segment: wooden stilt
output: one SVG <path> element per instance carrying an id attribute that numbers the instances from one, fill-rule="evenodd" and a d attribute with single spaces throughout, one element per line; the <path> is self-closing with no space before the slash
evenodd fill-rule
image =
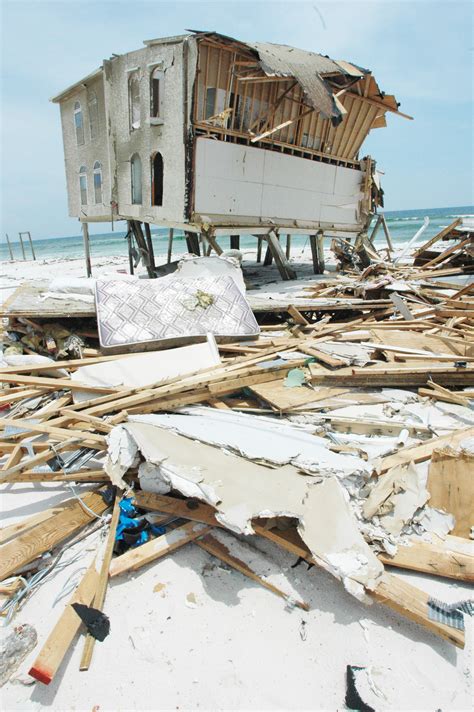
<path id="1" fill-rule="evenodd" d="M 265 254 L 263 265 L 265 266 L 269 266 L 271 265 L 273 261 L 273 257 L 272 252 L 268 243 L 267 241 L 267 248 Z"/>
<path id="2" fill-rule="evenodd" d="M 168 241 L 168 248 L 167 261 L 168 265 L 171 261 L 172 255 L 172 247 L 173 241 L 174 229 L 170 228 L 169 232 Z"/>
<path id="3" fill-rule="evenodd" d="M 231 235 L 230 238 L 230 248 L 233 249 L 239 250 L 240 248 L 240 235 Z"/>
<path id="4" fill-rule="evenodd" d="M 315 274 L 323 274 L 325 266 L 324 259 L 324 235 L 322 231 L 318 231 L 317 235 L 310 235 L 310 243 L 312 255 L 313 266 L 313 270 Z"/>
<path id="5" fill-rule="evenodd" d="M 150 227 L 149 223 L 144 223 L 145 227 L 146 242 L 150 259 L 150 265 L 154 272 L 156 268 L 155 262 L 154 251 L 151 233 Z"/>
<path id="6" fill-rule="evenodd" d="M 86 273 L 88 278 L 92 276 L 91 260 L 90 253 L 90 245 L 89 236 L 88 223 L 83 221 L 82 226 L 83 238 L 85 259 L 86 265 Z"/>
<path id="7" fill-rule="evenodd" d="M 129 220 L 127 223 L 128 227 L 127 238 L 128 251 L 129 265 L 130 274 L 133 275 L 134 273 L 133 247 L 133 233 Z"/>
<path id="8" fill-rule="evenodd" d="M 217 242 L 214 234 L 209 231 L 209 232 L 206 233 L 206 238 L 209 244 L 212 248 L 217 254 L 217 255 L 221 255 L 223 251 L 219 244 Z"/>
<path id="9" fill-rule="evenodd" d="M 376 236 L 380 227 L 382 223 L 382 216 L 378 214 L 377 219 L 372 232 L 369 238 L 368 238 L 371 244 L 373 244 Z"/>
<path id="10" fill-rule="evenodd" d="M 14 258 L 8 234 L 6 234 L 6 239 L 10 256 L 10 260 L 14 262 Z"/>
<path id="11" fill-rule="evenodd" d="M 188 252 L 192 254 L 197 254 L 195 255 L 200 256 L 199 240 L 198 236 L 194 233 L 187 231 L 185 233 Z"/>
<path id="12" fill-rule="evenodd" d="M 33 245 L 33 243 L 30 232 L 28 231 L 27 233 L 29 241 L 32 254 L 34 260 L 36 261 L 36 257 Z"/>
<path id="13" fill-rule="evenodd" d="M 274 232 L 270 232 L 267 237 L 268 246 L 277 265 L 281 276 L 283 280 L 287 280 L 296 279 L 296 273 L 287 260 L 276 234 Z"/>
<path id="14" fill-rule="evenodd" d="M 150 263 L 150 257 L 146 242 L 142 230 L 140 222 L 135 220 L 130 221 L 137 245 L 139 250 L 141 254 L 147 270 L 148 275 L 151 279 L 155 277 L 155 273 Z"/>
<path id="15" fill-rule="evenodd" d="M 385 215 L 381 215 L 381 219 L 382 225 L 385 235 L 388 247 L 391 252 L 394 250 L 393 245 L 387 223 L 386 222 Z"/>
<path id="16" fill-rule="evenodd" d="M 256 262 L 261 264 L 262 252 L 263 237 L 259 236 L 257 238 L 257 251 Z"/>
<path id="17" fill-rule="evenodd" d="M 24 250 L 24 245 L 21 233 L 19 233 L 19 239 L 21 247 L 23 258 L 23 260 L 26 260 L 25 249 Z"/>
<path id="18" fill-rule="evenodd" d="M 286 239 L 286 257 L 289 261 L 290 258 L 291 246 L 291 234 L 287 234 Z"/>

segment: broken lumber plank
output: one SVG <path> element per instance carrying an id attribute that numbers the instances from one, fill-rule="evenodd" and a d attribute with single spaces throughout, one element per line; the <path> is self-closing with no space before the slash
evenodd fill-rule
<path id="1" fill-rule="evenodd" d="M 10 539 L 24 533 L 33 527 L 48 519 L 52 516 L 71 508 L 77 503 L 77 499 L 73 498 L 63 502 L 60 504 L 44 510 L 21 521 L 1 528 L 0 531 L 0 544 L 4 544 Z"/>
<path id="2" fill-rule="evenodd" d="M 471 528 L 474 524 L 474 456 L 466 451 L 458 451 L 448 448 L 436 449 L 432 454 L 426 487 L 430 494 L 430 506 L 443 510 L 454 515 L 455 519 L 455 525 L 452 534 L 469 539 Z"/>
<path id="3" fill-rule="evenodd" d="M 292 318 L 295 323 L 305 326 L 309 326 L 310 324 L 297 308 L 290 304 L 287 309 L 288 313 Z"/>
<path id="4" fill-rule="evenodd" d="M 359 387 L 366 386 L 371 387 L 398 386 L 423 386 L 430 380 L 436 379 L 436 381 L 446 385 L 474 385 L 474 367 L 468 365 L 464 367 L 449 366 L 434 362 L 427 365 L 407 365 L 396 363 L 386 363 L 382 366 L 374 365 L 363 367 L 352 367 L 342 368 L 336 371 L 324 370 L 316 364 L 309 364 L 312 385 L 321 385 L 348 386 Z M 462 356 L 458 360 L 463 361 Z"/>
<path id="5" fill-rule="evenodd" d="M 290 597 L 283 591 L 261 576 L 252 570 L 248 564 L 232 554 L 228 547 L 218 540 L 211 534 L 208 534 L 201 539 L 196 540 L 194 543 L 202 549 L 219 559 L 244 575 L 286 600 Z M 310 607 L 306 602 L 295 599 L 295 605 L 304 610 L 308 611 Z"/>
<path id="6" fill-rule="evenodd" d="M 456 218 L 453 222 L 442 230 L 421 246 L 413 253 L 413 257 L 415 258 L 419 256 L 433 245 L 451 232 L 462 222 L 462 218 Z"/>
<path id="7" fill-rule="evenodd" d="M 472 242 L 472 238 L 470 237 L 464 240 L 463 240 L 448 248 L 441 253 L 439 255 L 423 265 L 423 269 L 429 269 L 433 267 L 439 263 L 445 260 L 446 258 L 459 250 L 461 250 Z"/>
<path id="8" fill-rule="evenodd" d="M 412 570 L 467 582 L 474 582 L 474 543 L 460 537 L 448 535 L 445 541 L 433 535 L 434 541 L 430 542 L 414 539 L 406 545 L 399 545 L 396 554 L 393 556 L 383 553 L 378 554 L 378 558 L 385 565 Z"/>
<path id="9" fill-rule="evenodd" d="M 381 580 L 374 591 L 366 590 L 366 594 L 405 617 L 416 622 L 429 630 L 433 633 L 458 647 L 463 648 L 465 640 L 464 631 L 458 630 L 439 622 L 430 620 L 428 616 L 428 594 L 398 578 L 397 576 L 384 572 Z M 288 531 L 284 532 L 266 529 L 262 526 L 253 524 L 256 533 L 272 541 L 293 554 L 317 566 L 318 565 L 305 545 L 293 535 L 288 539 Z M 298 532 L 293 530 L 298 538 Z"/>
<path id="10" fill-rule="evenodd" d="M 7 476 L 0 481 L 4 484 L 42 482 L 55 482 L 59 483 L 64 482 L 87 483 L 95 484 L 98 483 L 110 483 L 110 478 L 104 470 L 88 470 L 84 469 L 70 472 L 55 471 L 47 472 L 39 472 L 26 470 Z"/>
<path id="11" fill-rule="evenodd" d="M 116 531 L 120 514 L 120 497 L 116 495 L 105 548 L 93 603 L 93 607 L 102 612 L 105 600 L 108 582 L 110 565 L 112 558 L 115 541 Z M 89 669 L 92 657 L 95 642 L 95 638 L 88 632 L 85 641 L 80 666 L 81 671 Z"/>
<path id="12" fill-rule="evenodd" d="M 52 516 L 47 520 L 34 527 L 29 531 L 6 544 L 1 548 L 0 569 L 0 580 L 7 578 L 20 568 L 34 560 L 42 554 L 68 538 L 91 521 L 95 517 L 84 509 L 81 503 L 77 500 L 71 508 Z M 96 515 L 101 515 L 107 507 L 106 503 L 98 492 L 90 492 L 81 497 L 81 502 Z"/>
<path id="13" fill-rule="evenodd" d="M 9 366 L 4 368 L 0 368 L 0 379 L 3 374 L 27 374 L 33 372 L 73 368 L 75 369 L 84 366 L 94 365 L 98 363 L 131 357 L 140 355 L 137 353 L 110 355 L 100 355 L 86 358 L 63 360 L 54 361 L 51 363 L 34 363 L 22 366 Z"/>
<path id="14" fill-rule="evenodd" d="M 65 389 L 78 390 L 106 394 L 119 393 L 125 389 L 118 387 L 95 386 L 88 384 L 84 384 L 71 379 L 42 377 L 38 376 L 29 376 L 20 374 L 2 373 L 0 376 L 0 382 L 7 383 L 19 383 L 27 385 L 36 386 L 56 390 Z"/>
<path id="15" fill-rule="evenodd" d="M 380 475 L 386 472 L 393 467 L 411 462 L 417 463 L 430 459 L 435 449 L 447 446 L 455 446 L 465 439 L 474 436 L 474 427 L 464 429 L 455 431 L 447 435 L 436 437 L 422 444 L 403 449 L 391 455 L 386 456 L 381 459 L 376 468 L 376 473 Z"/>
<path id="16" fill-rule="evenodd" d="M 215 517 L 217 512 L 213 507 L 193 498 L 183 499 L 179 499 L 175 497 L 160 495 L 153 493 L 141 491 L 137 491 L 134 495 L 133 502 L 137 507 L 150 511 L 156 511 L 182 518 L 219 527 L 222 526 Z"/>
<path id="17" fill-rule="evenodd" d="M 162 557 L 201 536 L 211 531 L 211 527 L 191 521 L 182 525 L 165 534 L 145 543 L 138 547 L 130 550 L 111 561 L 109 576 L 113 578 L 129 571 L 134 571 L 150 562 Z"/>
<path id="18" fill-rule="evenodd" d="M 88 447 L 90 442 L 100 445 L 101 448 L 105 448 L 107 443 L 105 437 L 88 431 L 69 429 L 57 428 L 46 423 L 33 423 L 28 419 L 23 418 L 19 419 L 8 418 L 0 417 L 0 427 L 5 426 L 10 426 L 18 428 L 24 428 L 28 431 L 41 433 L 50 435 L 58 439 L 68 439 L 73 435 L 77 438 L 86 441 Z"/>
<path id="19" fill-rule="evenodd" d="M 10 393 L 8 391 L 0 396 L 0 405 L 7 405 L 19 401 L 37 397 L 51 391 L 47 388 L 26 388 L 22 390 Z"/>
<path id="20" fill-rule="evenodd" d="M 95 593 L 99 577 L 95 567 L 95 560 L 89 567 L 43 646 L 39 654 L 30 669 L 28 674 L 40 682 L 47 685 L 51 683 L 60 666 L 82 623 L 80 618 L 72 607 L 72 603 L 79 603 L 90 606 Z"/>

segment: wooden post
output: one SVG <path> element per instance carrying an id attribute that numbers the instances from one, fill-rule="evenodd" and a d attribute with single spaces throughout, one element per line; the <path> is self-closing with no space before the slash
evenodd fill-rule
<path id="1" fill-rule="evenodd" d="M 277 235 L 272 231 L 267 236 L 268 246 L 277 265 L 281 276 L 283 280 L 287 280 L 296 279 L 296 273 L 287 260 L 279 242 Z"/>
<path id="2" fill-rule="evenodd" d="M 272 264 L 273 258 L 272 252 L 269 245 L 268 240 L 267 243 L 267 248 L 265 254 L 263 265 L 265 266 L 269 266 Z"/>
<path id="3" fill-rule="evenodd" d="M 392 252 L 394 248 L 392 242 L 390 233 L 386 221 L 385 216 L 383 213 L 381 216 L 381 220 L 386 239 L 389 251 Z"/>
<path id="4" fill-rule="evenodd" d="M 216 253 L 217 255 L 221 255 L 223 251 L 219 244 L 217 242 L 214 233 L 208 230 L 205 234 L 207 240 L 209 244 Z"/>
<path id="5" fill-rule="evenodd" d="M 261 263 L 263 237 L 259 236 L 257 238 L 258 243 L 257 244 L 257 252 L 256 261 L 257 263 Z"/>
<path id="6" fill-rule="evenodd" d="M 168 248 L 167 261 L 168 265 L 171 261 L 172 255 L 172 245 L 173 241 L 174 229 L 170 227 L 169 231 L 168 242 Z"/>
<path id="7" fill-rule="evenodd" d="M 286 239 L 286 257 L 289 261 L 290 258 L 291 246 L 291 234 L 287 234 Z"/>
<path id="8" fill-rule="evenodd" d="M 134 270 L 133 251 L 132 247 L 133 233 L 130 223 L 130 221 L 127 221 L 128 230 L 126 238 L 127 238 L 128 251 L 129 265 L 130 274 L 134 276 Z"/>
<path id="9" fill-rule="evenodd" d="M 378 215 L 377 218 L 375 225 L 371 234 L 369 238 L 368 238 L 371 244 L 373 245 L 376 235 L 379 229 L 382 222 L 382 215 Z"/>
<path id="10" fill-rule="evenodd" d="M 149 255 L 150 259 L 150 265 L 154 273 L 156 268 L 155 262 L 154 251 L 152 240 L 151 232 L 149 223 L 144 223 L 145 227 L 146 241 Z"/>
<path id="11" fill-rule="evenodd" d="M 82 225 L 83 237 L 84 249 L 86 265 L 86 272 L 88 278 L 92 276 L 91 260 L 90 253 L 89 233 L 88 226 L 88 222 L 83 222 Z"/>
<path id="12" fill-rule="evenodd" d="M 313 270 L 315 274 L 323 274 L 325 266 L 324 259 L 324 235 L 322 231 L 318 231 L 318 233 L 314 235 L 310 235 L 310 243 L 312 255 L 313 266 Z"/>
<path id="13" fill-rule="evenodd" d="M 230 235 L 230 248 L 233 249 L 239 250 L 240 248 L 240 235 Z"/>
<path id="14" fill-rule="evenodd" d="M 6 239 L 10 256 L 11 261 L 14 261 L 14 258 L 8 234 L 6 234 Z"/>
<path id="15" fill-rule="evenodd" d="M 139 250 L 143 258 L 147 271 L 149 278 L 155 278 L 155 272 L 150 263 L 150 257 L 144 235 L 143 234 L 140 222 L 135 220 L 130 221 L 130 222 L 136 241 Z"/>
<path id="16" fill-rule="evenodd" d="M 199 240 L 198 236 L 194 233 L 187 231 L 185 233 L 188 252 L 196 255 L 200 256 Z"/>
<path id="17" fill-rule="evenodd" d="M 36 262 L 36 258 L 32 240 L 30 232 L 29 231 L 26 233 L 28 236 L 32 253 L 33 258 Z"/>
<path id="18" fill-rule="evenodd" d="M 19 239 L 20 241 L 23 258 L 23 260 L 27 261 L 26 260 L 25 251 L 22 236 L 20 232 L 19 234 Z"/>

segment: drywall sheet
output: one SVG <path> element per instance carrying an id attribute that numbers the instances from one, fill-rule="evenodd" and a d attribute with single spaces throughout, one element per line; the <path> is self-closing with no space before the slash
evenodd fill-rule
<path id="1" fill-rule="evenodd" d="M 119 353 L 125 351 L 182 345 L 200 339 L 208 333 L 227 340 L 256 337 L 260 330 L 248 303 L 233 279 L 228 276 L 203 276 L 197 279 L 182 279 L 172 275 L 154 280 L 138 280 L 132 281 L 98 280 L 96 284 L 96 304 L 100 344 L 103 351 Z"/>
<path id="2" fill-rule="evenodd" d="M 242 534 L 253 534 L 251 519 L 258 517 L 267 518 L 277 516 L 296 517 L 299 521 L 299 533 L 320 565 L 342 580 L 347 590 L 360 598 L 364 598 L 364 587 L 374 588 L 383 571 L 383 567 L 365 542 L 358 530 L 355 518 L 346 500 L 346 492 L 335 476 L 318 484 L 313 477 L 304 475 L 291 465 L 271 469 L 206 444 L 194 441 L 151 424 L 143 419 L 139 422 L 131 422 L 114 428 L 109 438 L 109 448 L 105 469 L 116 484 L 134 461 L 139 451 L 150 464 L 156 465 L 156 478 L 169 488 L 204 501 L 217 509 L 217 518 L 227 529 Z M 316 520 L 324 510 L 326 514 L 323 524 L 317 525 Z M 327 542 L 332 542 L 326 555 Z"/>
<path id="3" fill-rule="evenodd" d="M 273 151 L 201 138 L 196 139 L 196 170 L 195 211 L 202 215 L 223 215 L 272 219 L 274 218 L 312 222 L 323 222 L 358 227 L 358 204 L 361 197 L 361 171 L 283 154 Z"/>
<path id="4" fill-rule="evenodd" d="M 303 427 L 264 417 L 204 407 L 183 408 L 180 414 L 171 414 L 137 415 L 130 418 L 134 422 L 144 422 L 176 431 L 181 434 L 212 445 L 229 448 L 234 452 L 247 458 L 276 465 L 292 464 L 308 473 L 324 476 L 370 475 L 370 469 L 366 461 L 353 455 L 335 453 L 328 448 L 328 440 L 309 433 Z"/>
<path id="5" fill-rule="evenodd" d="M 130 388 L 152 386 L 171 378 L 183 376 L 215 366 L 221 363 L 217 346 L 212 335 L 208 335 L 207 342 L 171 349 L 128 356 L 111 361 L 81 367 L 71 375 L 72 380 L 95 386 L 118 387 L 122 386 Z M 74 391 L 74 398 L 75 402 L 91 399 L 99 396 L 98 393 L 86 391 Z"/>

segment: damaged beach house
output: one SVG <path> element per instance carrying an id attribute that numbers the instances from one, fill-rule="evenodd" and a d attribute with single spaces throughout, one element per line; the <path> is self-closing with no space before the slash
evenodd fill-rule
<path id="1" fill-rule="evenodd" d="M 285 279 L 295 274 L 277 240 L 279 234 L 309 234 L 317 273 L 323 271 L 323 238 L 333 235 L 349 238 L 365 234 L 376 207 L 383 204 L 380 179 L 373 159 L 360 156 L 363 142 L 371 130 L 385 126 L 387 112 L 410 118 L 400 112 L 395 97 L 381 91 L 371 71 L 309 51 L 268 43 L 246 43 L 212 32 L 195 32 L 181 36 L 145 41 L 145 48 L 105 60 L 100 68 L 53 98 L 61 112 L 70 216 L 80 218 L 87 241 L 88 222 L 128 220 L 139 250 L 146 255 L 151 248 L 143 233 L 142 223 L 149 237 L 150 224 L 186 231 L 189 251 L 199 253 L 199 242 L 220 254 L 219 235 L 232 235 L 232 246 L 238 247 L 240 234 L 255 235 L 266 241 L 270 252 Z M 154 259 L 147 255 L 149 266 Z"/>
<path id="2" fill-rule="evenodd" d="M 188 632 L 180 607 L 182 595 L 204 617 L 215 644 L 221 634 L 210 595 L 206 611 L 170 572 L 151 586 L 149 576 L 179 559 L 181 570 L 212 578 L 225 568 L 227 580 L 249 580 L 285 601 L 270 620 L 274 630 L 285 616 L 305 615 L 298 637 L 302 651 L 281 657 L 315 669 L 303 645 L 309 628 L 322 646 L 331 645 L 327 632 L 348 625 L 347 642 L 363 615 L 386 642 L 374 652 L 392 691 L 400 692 L 392 677 L 407 660 L 423 674 L 423 694 L 430 695 L 433 659 L 465 686 L 468 652 L 444 651 L 448 645 L 469 649 L 468 624 L 474 609 L 468 590 L 473 581 L 474 367 L 474 226 L 460 216 L 423 244 L 415 244 L 421 230 L 397 258 L 381 215 L 375 226 L 386 230 L 387 249 L 377 251 L 367 230 L 383 196 L 374 160 L 359 155 L 368 131 L 385 126 L 386 112 L 401 114 L 395 97 L 382 93 L 368 69 L 288 46 L 242 42 L 211 32 L 192 32 L 183 36 L 147 41 L 143 49 L 106 60 L 101 68 L 57 96 L 62 118 L 70 215 L 82 221 L 87 252 L 88 222 L 128 220 L 128 237 L 142 257 L 142 274 L 103 273 L 80 279 L 54 277 L 21 284 L 3 304 L 3 351 L 0 363 L 0 484 L 4 514 L 0 535 L 0 614 L 11 631 L 1 642 L 3 657 L 0 679 L 7 699 L 41 700 L 45 684 L 67 680 L 66 691 L 73 685 L 71 648 L 83 634 L 80 669 L 97 676 L 114 646 L 127 661 L 136 653 L 151 681 L 158 667 L 146 668 L 155 648 L 166 652 L 174 635 Z M 371 700 L 371 673 L 353 657 L 340 665 L 348 709 L 389 709 Z M 161 272 L 153 260 L 151 225 L 166 226 L 186 233 L 189 253 Z M 299 280 L 279 239 L 304 232 L 310 237 L 314 272 Z M 239 235 L 253 235 L 274 262 L 271 285 L 238 251 Z M 150 636 L 143 656 L 136 630 L 167 619 L 160 646 Z M 339 269 L 324 271 L 323 238 L 331 237 Z M 19 668 L 37 690 L 7 683 Z M 194 702 L 193 680 L 185 678 L 160 690 L 188 689 Z M 448 709 L 452 700 L 438 690 L 429 707 Z M 330 622 L 319 607 L 328 585 Z M 224 252 L 218 240 L 231 234 L 233 251 Z M 128 662 L 124 677 L 128 695 L 133 668 Z M 231 652 L 237 669 L 242 659 L 237 645 Z M 391 651 L 401 640 L 407 655 Z M 207 665 L 218 678 L 220 661 Z"/>

